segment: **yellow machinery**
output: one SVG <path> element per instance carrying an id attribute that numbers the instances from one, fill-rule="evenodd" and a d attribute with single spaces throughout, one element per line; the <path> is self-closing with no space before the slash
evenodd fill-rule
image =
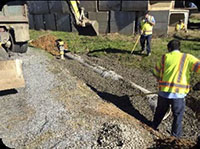
<path id="1" fill-rule="evenodd" d="M 68 3 L 71 11 L 74 18 L 74 25 L 78 31 L 79 33 L 79 35 L 84 35 L 95 36 L 99 35 L 99 27 L 98 22 L 94 20 L 90 20 L 85 16 L 84 12 L 84 8 L 80 8 L 79 5 L 79 1 L 77 0 L 67 0 Z"/>

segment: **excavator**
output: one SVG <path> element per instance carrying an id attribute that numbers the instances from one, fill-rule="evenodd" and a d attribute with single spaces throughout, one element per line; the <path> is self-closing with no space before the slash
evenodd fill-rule
<path id="1" fill-rule="evenodd" d="M 69 7 L 74 19 L 74 25 L 77 30 L 80 36 L 81 35 L 95 36 L 99 35 L 99 26 L 97 21 L 95 20 L 90 20 L 85 16 L 84 9 L 83 7 L 79 7 L 80 2 L 77 0 L 67 0 L 67 2 L 69 6 Z"/>

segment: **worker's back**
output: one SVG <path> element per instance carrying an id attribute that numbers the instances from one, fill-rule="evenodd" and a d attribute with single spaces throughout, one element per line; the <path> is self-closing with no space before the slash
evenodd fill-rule
<path id="1" fill-rule="evenodd" d="M 181 53 L 180 51 L 176 50 L 174 51 L 173 51 L 164 55 L 163 58 L 163 68 L 160 78 L 161 76 L 160 85 L 163 91 L 170 92 L 187 93 L 189 92 L 190 74 L 191 71 L 200 71 L 198 68 L 200 67 L 199 65 L 195 66 L 199 60 L 193 56 L 189 54 Z M 178 91 L 177 89 L 178 87 Z"/>

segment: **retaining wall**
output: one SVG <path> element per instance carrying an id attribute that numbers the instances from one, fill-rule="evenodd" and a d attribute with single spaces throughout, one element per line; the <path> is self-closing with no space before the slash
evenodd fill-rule
<path id="1" fill-rule="evenodd" d="M 150 11 L 155 18 L 156 22 L 154 29 L 155 34 L 163 35 L 167 34 L 168 30 L 169 20 L 169 9 L 174 8 L 174 1 L 167 1 L 161 2 L 153 0 L 147 1 L 138 1 L 134 0 L 130 1 L 122 0 L 111 0 L 113 1 L 98 0 L 88 1 L 82 0 L 80 2 L 80 6 L 85 8 L 86 15 L 89 19 L 93 20 L 97 20 L 99 24 L 99 32 L 102 34 L 119 32 L 120 33 L 129 35 L 135 33 L 138 29 L 138 23 L 146 10 L 150 10 Z M 42 29 L 45 30 L 54 30 L 72 32 L 77 32 L 73 25 L 73 18 L 71 14 L 70 15 L 70 10 L 68 5 L 66 1 L 28 1 L 29 15 L 30 28 L 38 30 Z"/>

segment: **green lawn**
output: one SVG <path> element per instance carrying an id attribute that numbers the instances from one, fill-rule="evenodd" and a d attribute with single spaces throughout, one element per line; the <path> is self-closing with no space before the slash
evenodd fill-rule
<path id="1" fill-rule="evenodd" d="M 80 36 L 76 33 L 61 32 L 49 31 L 38 31 L 30 30 L 31 39 L 36 39 L 40 36 L 47 34 L 51 34 L 65 41 L 68 45 L 70 51 L 74 53 L 80 53 L 78 54 L 88 53 L 93 56 L 100 57 L 108 57 L 120 62 L 127 67 L 135 67 L 140 68 L 146 70 L 150 70 L 154 67 L 156 62 L 163 54 L 167 52 L 166 47 L 169 40 L 174 39 L 172 36 L 160 38 L 152 38 L 152 55 L 148 57 L 139 55 L 131 54 L 130 53 L 133 47 L 137 37 L 137 35 L 127 36 L 123 35 L 115 34 L 102 35 L 94 37 L 84 36 Z M 192 54 L 199 58 L 200 58 L 200 39 L 199 35 L 200 31 L 196 30 L 197 31 L 190 31 L 187 33 L 178 33 L 176 38 L 180 39 L 181 43 L 181 51 Z M 140 50 L 140 45 L 138 44 L 135 51 Z"/>

